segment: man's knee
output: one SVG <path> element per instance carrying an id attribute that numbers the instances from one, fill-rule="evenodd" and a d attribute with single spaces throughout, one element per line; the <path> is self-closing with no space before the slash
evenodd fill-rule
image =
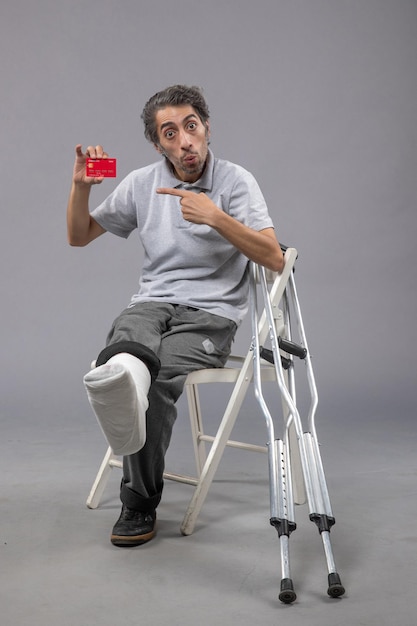
<path id="1" fill-rule="evenodd" d="M 112 357 L 120 353 L 128 353 L 143 361 L 148 368 L 151 375 L 152 383 L 157 377 L 161 366 L 160 361 L 156 354 L 148 347 L 138 342 L 128 341 L 121 341 L 109 345 L 101 351 L 97 358 L 96 365 L 97 367 L 104 364 Z"/>

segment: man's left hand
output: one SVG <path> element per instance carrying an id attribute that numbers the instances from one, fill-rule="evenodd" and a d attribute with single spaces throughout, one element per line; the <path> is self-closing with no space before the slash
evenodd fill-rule
<path id="1" fill-rule="evenodd" d="M 204 192 L 196 193 L 185 189 L 165 188 L 159 188 L 156 190 L 158 194 L 166 194 L 180 197 L 181 207 L 183 218 L 188 221 L 197 224 L 205 224 L 210 226 L 214 226 L 216 214 L 221 211 Z"/>

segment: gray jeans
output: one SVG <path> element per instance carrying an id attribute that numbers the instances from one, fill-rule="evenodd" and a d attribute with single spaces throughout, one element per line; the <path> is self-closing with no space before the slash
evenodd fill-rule
<path id="1" fill-rule="evenodd" d="M 158 376 L 151 386 L 149 393 L 149 407 L 147 413 L 147 436 L 145 445 L 138 453 L 123 457 L 123 476 L 121 488 L 121 500 L 128 507 L 144 511 L 156 508 L 160 501 L 163 487 L 164 458 L 171 438 L 172 429 L 177 413 L 175 404 L 182 392 L 187 374 L 197 369 L 223 367 L 230 353 L 232 343 L 236 330 L 236 324 L 231 320 L 196 309 L 185 306 L 166 303 L 147 302 L 125 309 L 115 321 L 107 339 L 107 345 L 123 341 L 139 342 L 152 350 L 160 360 L 161 366 Z"/>

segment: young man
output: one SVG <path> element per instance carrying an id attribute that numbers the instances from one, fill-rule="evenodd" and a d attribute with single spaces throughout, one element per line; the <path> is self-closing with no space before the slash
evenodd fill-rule
<path id="1" fill-rule="evenodd" d="M 91 187 L 104 179 L 86 176 L 86 158 L 108 158 L 102 146 L 89 146 L 85 152 L 77 144 L 72 186 L 67 211 L 69 244 L 82 247 L 107 231 L 125 238 L 136 228 L 145 254 L 138 290 L 128 306 L 114 322 L 95 368 L 83 378 L 90 402 L 105 436 L 115 453 L 123 455 L 123 476 L 121 488 L 122 512 L 112 531 L 111 542 L 118 546 L 135 546 L 150 540 L 155 534 L 156 510 L 162 495 L 164 460 L 176 415 L 175 403 L 181 394 L 187 374 L 196 369 L 225 366 L 235 333 L 247 310 L 248 259 L 280 272 L 284 261 L 263 196 L 253 176 L 238 165 L 216 158 L 208 147 L 210 131 L 208 106 L 199 88 L 176 85 L 155 94 L 146 104 L 142 114 L 146 135 L 164 159 L 130 173 L 104 202 L 90 213 L 89 198 Z"/>

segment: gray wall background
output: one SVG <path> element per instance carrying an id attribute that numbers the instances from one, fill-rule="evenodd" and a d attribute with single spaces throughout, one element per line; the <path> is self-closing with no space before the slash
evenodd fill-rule
<path id="1" fill-rule="evenodd" d="M 101 347 L 109 325 L 134 292 L 141 262 L 134 235 L 127 242 L 108 235 L 84 249 L 72 249 L 66 244 L 65 215 L 75 144 L 102 143 L 118 160 L 119 180 L 131 170 L 158 158 L 144 139 L 139 114 L 149 95 L 176 81 L 203 86 L 211 109 L 212 147 L 217 155 L 240 163 L 255 174 L 268 201 L 281 241 L 299 248 L 297 284 L 314 361 L 323 412 L 337 419 L 383 415 L 397 421 L 415 414 L 416 278 L 417 124 L 417 3 L 413 0 L 216 0 L 204 3 L 198 0 L 72 0 L 14 0 L 0 5 L 1 243 L 2 360 L 1 417 L 12 423 L 39 422 L 39 429 L 58 428 L 70 419 L 80 423 L 90 416 L 80 380 Z M 106 180 L 93 194 L 97 202 L 111 191 L 113 183 Z"/>

